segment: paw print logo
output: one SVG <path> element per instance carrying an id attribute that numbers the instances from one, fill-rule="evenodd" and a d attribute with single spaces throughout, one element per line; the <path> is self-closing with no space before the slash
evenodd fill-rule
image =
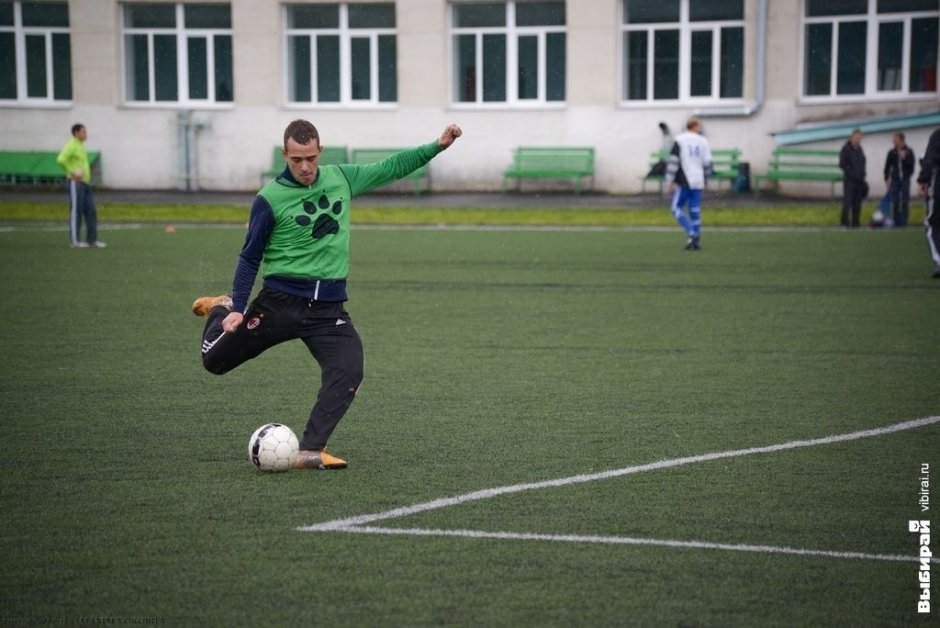
<path id="1" fill-rule="evenodd" d="M 302 227 L 312 226 L 311 237 L 316 240 L 339 232 L 339 224 L 335 217 L 341 213 L 343 208 L 341 199 L 332 203 L 324 193 L 318 198 L 316 204 L 307 199 L 303 203 L 303 209 L 305 213 L 294 217 L 295 222 Z"/>

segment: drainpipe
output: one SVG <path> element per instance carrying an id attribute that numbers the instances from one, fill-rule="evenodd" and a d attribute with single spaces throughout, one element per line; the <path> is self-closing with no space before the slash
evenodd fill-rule
<path id="1" fill-rule="evenodd" d="M 197 132 L 208 128 L 208 124 L 193 121 L 191 110 L 177 112 L 178 158 L 178 190 L 183 191 L 199 191 L 199 177 L 197 143 Z"/>
<path id="2" fill-rule="evenodd" d="M 768 0 L 759 0 L 758 10 L 756 71 L 755 82 L 755 100 L 751 103 L 742 108 L 706 108 L 693 112 L 700 117 L 748 117 L 757 113 L 762 107 L 765 101 L 766 79 L 767 31 L 768 20 L 767 11 Z"/>
<path id="3" fill-rule="evenodd" d="M 181 191 L 189 191 L 189 166 L 188 157 L 189 153 L 188 144 L 189 139 L 187 131 L 191 115 L 191 111 L 179 111 L 177 114 L 177 138 L 178 166 L 177 177 L 178 181 L 177 188 Z"/>

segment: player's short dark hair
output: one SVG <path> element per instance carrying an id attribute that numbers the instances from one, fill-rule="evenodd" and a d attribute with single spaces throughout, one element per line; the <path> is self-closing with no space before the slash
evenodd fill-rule
<path id="1" fill-rule="evenodd" d="M 80 131 L 85 128 L 83 124 L 79 123 L 75 123 L 71 128 L 71 133 L 73 136 L 75 135 Z"/>
<path id="2" fill-rule="evenodd" d="M 287 143 L 289 139 L 293 139 L 300 144 L 305 145 L 315 140 L 319 147 L 320 141 L 320 136 L 315 126 L 307 120 L 298 119 L 291 122 L 286 128 L 284 134 L 284 149 L 287 150 Z"/>

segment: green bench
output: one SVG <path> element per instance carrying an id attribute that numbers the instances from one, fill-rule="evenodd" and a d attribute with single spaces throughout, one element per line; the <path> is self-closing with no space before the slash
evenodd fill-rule
<path id="1" fill-rule="evenodd" d="M 708 180 L 718 180 L 720 189 L 721 181 L 727 181 L 729 185 L 729 190 L 733 188 L 739 176 L 740 157 L 741 151 L 736 148 L 722 149 L 724 148 L 712 149 L 712 172 L 709 176 Z M 669 152 L 660 150 L 650 153 L 649 169 L 648 174 L 642 178 L 642 192 L 645 192 L 645 186 L 648 181 L 658 181 L 660 195 L 663 191 L 664 175 L 649 173 L 657 163 L 661 161 L 668 162 Z"/>
<path id="2" fill-rule="evenodd" d="M 840 151 L 836 149 L 822 149 L 800 148 L 783 146 L 775 149 L 766 174 L 754 175 L 754 187 L 755 195 L 759 195 L 761 188 L 761 181 L 771 181 L 776 190 L 780 181 L 830 182 L 833 197 L 835 197 L 835 185 L 843 180 L 843 173 L 839 166 L 839 159 Z"/>
<path id="3" fill-rule="evenodd" d="M 512 178 L 516 179 L 516 189 L 520 190 L 522 178 L 574 179 L 575 194 L 580 194 L 582 178 L 589 178 L 593 186 L 595 152 L 593 147 L 519 147 L 514 150 L 512 164 L 503 174 L 502 192 L 506 193 L 508 180 Z"/>
<path id="4" fill-rule="evenodd" d="M 360 148 L 352 150 L 351 157 L 351 163 L 356 164 L 366 164 L 378 161 L 406 149 L 402 148 Z M 401 180 L 404 185 L 410 185 L 415 195 L 417 196 L 424 192 L 430 191 L 430 175 L 429 164 L 425 164 L 406 176 Z M 397 185 L 394 183 L 385 187 L 391 187 Z"/>
<path id="5" fill-rule="evenodd" d="M 274 146 L 271 155 L 271 164 L 269 168 L 261 173 L 261 181 L 262 185 L 283 172 L 286 165 L 282 155 L 282 146 Z M 345 146 L 333 147 L 328 146 L 322 149 L 319 163 L 324 165 L 348 163 L 348 151 Z"/>
<path id="6" fill-rule="evenodd" d="M 720 189 L 722 180 L 728 182 L 729 190 L 733 189 L 739 177 L 740 158 L 741 152 L 738 148 L 722 149 L 712 149 L 712 172 L 709 179 L 717 181 Z"/>
<path id="7" fill-rule="evenodd" d="M 67 178 L 66 172 L 56 160 L 59 152 L 25 151 L 1 151 L 0 156 L 0 185 L 19 186 L 19 185 L 44 186 L 64 185 Z M 100 151 L 88 151 L 87 155 L 92 172 L 92 183 L 100 182 Z"/>

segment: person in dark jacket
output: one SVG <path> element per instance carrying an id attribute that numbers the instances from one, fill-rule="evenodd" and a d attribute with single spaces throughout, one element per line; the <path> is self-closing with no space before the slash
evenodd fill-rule
<path id="1" fill-rule="evenodd" d="M 921 195 L 927 197 L 927 213 L 925 224 L 929 250 L 934 264 L 933 278 L 940 278 L 940 213 L 936 206 L 936 199 L 938 180 L 940 180 L 940 127 L 931 134 L 921 165 L 921 170 L 917 180 Z"/>
<path id="2" fill-rule="evenodd" d="M 866 171 L 866 158 L 861 147 L 862 133 L 861 129 L 855 129 L 852 133 L 850 138 L 842 148 L 840 154 L 839 166 L 843 173 L 843 198 L 840 222 L 841 226 L 855 228 L 859 227 L 860 222 L 861 204 L 867 194 Z"/>
<path id="3" fill-rule="evenodd" d="M 886 187 L 890 196 L 892 210 L 890 216 L 894 226 L 899 227 L 906 226 L 908 221 L 911 177 L 914 171 L 915 158 L 912 150 L 906 145 L 904 133 L 894 133 L 893 140 L 894 147 L 887 154 L 884 170 L 884 175 Z"/>

